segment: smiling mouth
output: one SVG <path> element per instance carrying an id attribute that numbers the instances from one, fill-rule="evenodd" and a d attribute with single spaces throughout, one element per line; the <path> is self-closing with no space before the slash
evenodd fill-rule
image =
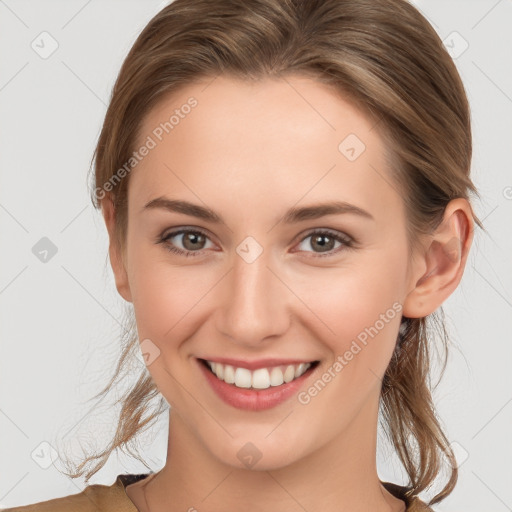
<path id="1" fill-rule="evenodd" d="M 314 369 L 319 364 L 319 360 L 306 363 L 281 365 L 265 368 L 261 368 L 254 370 L 206 360 L 200 359 L 198 360 L 214 375 L 220 380 L 238 388 L 258 390 L 281 386 L 297 379 L 310 369 Z"/>

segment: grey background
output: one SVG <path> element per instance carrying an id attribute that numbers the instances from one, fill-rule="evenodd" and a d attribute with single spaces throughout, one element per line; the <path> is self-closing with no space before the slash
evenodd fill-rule
<path id="1" fill-rule="evenodd" d="M 107 259 L 107 238 L 101 214 L 93 209 L 86 185 L 87 172 L 113 83 L 123 59 L 141 29 L 166 2 L 147 0 L 0 1 L 0 231 L 1 235 L 0 268 L 0 507 L 32 503 L 79 492 L 84 483 L 64 477 L 52 463 L 51 447 L 63 442 L 80 455 L 79 444 L 95 438 L 100 442 L 110 439 L 117 410 L 88 400 L 106 384 L 116 361 L 125 305 L 118 295 Z M 445 376 L 435 393 L 439 414 L 460 461 L 460 480 L 453 494 L 434 510 L 441 511 L 512 511 L 512 371 L 511 223 L 512 219 L 512 0 L 436 1 L 414 1 L 450 48 L 468 92 L 472 110 L 474 137 L 473 178 L 483 197 L 473 203 L 489 234 L 477 230 L 462 284 L 444 305 L 454 346 Z M 139 440 L 150 469 L 157 471 L 165 463 L 167 418 L 165 414 L 156 428 Z M 119 473 L 149 471 L 140 463 L 124 456 L 113 457 L 90 482 L 110 485 Z M 384 444 L 378 458 L 380 478 L 400 482 L 404 477 Z M 58 252 L 49 251 L 44 262 L 36 249 L 48 249 L 47 237 Z"/>

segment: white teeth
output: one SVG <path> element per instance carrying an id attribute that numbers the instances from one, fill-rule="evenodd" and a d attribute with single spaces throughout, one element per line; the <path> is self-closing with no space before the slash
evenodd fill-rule
<path id="1" fill-rule="evenodd" d="M 279 366 L 268 368 L 262 368 L 252 371 L 245 368 L 235 367 L 214 362 L 208 361 L 206 362 L 216 376 L 227 383 L 232 384 L 240 388 L 266 389 L 270 387 L 280 386 L 284 383 L 288 383 L 304 374 L 311 365 L 311 363 L 302 363 L 295 365 Z"/>
<path id="2" fill-rule="evenodd" d="M 250 388 L 251 386 L 251 374 L 250 370 L 243 368 L 236 368 L 235 373 L 235 380 L 234 384 L 238 387 L 245 388 Z"/>
<path id="3" fill-rule="evenodd" d="M 306 370 L 306 364 L 304 363 L 300 363 L 295 370 L 294 377 L 296 378 L 303 374 Z"/>
<path id="4" fill-rule="evenodd" d="M 265 389 L 271 386 L 269 371 L 265 368 L 255 370 L 252 374 L 252 387 L 258 389 Z"/>
<path id="5" fill-rule="evenodd" d="M 284 382 L 289 383 L 287 382 L 291 382 L 294 379 L 295 375 L 295 369 L 293 365 L 289 365 L 284 373 Z"/>
<path id="6" fill-rule="evenodd" d="M 224 368 L 224 376 L 219 378 L 223 379 L 226 383 L 232 384 L 235 383 L 235 371 L 232 365 L 225 365 Z M 216 375 L 218 376 L 223 372 L 215 372 Z"/>
<path id="7" fill-rule="evenodd" d="M 277 386 L 283 384 L 284 380 L 283 373 L 280 368 L 275 367 L 271 369 L 270 378 L 270 382 L 271 386 Z"/>

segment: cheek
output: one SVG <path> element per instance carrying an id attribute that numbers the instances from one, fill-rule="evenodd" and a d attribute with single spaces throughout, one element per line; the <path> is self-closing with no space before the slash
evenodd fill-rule
<path id="1" fill-rule="evenodd" d="M 170 405 L 178 410 L 189 400 L 186 392 L 179 383 L 187 381 L 186 367 L 181 356 L 180 347 L 194 332 L 197 321 L 196 317 L 201 305 L 201 299 L 211 287 L 205 281 L 200 279 L 201 274 L 191 268 L 171 266 L 163 249 L 161 254 L 141 249 L 132 251 L 131 255 L 130 281 L 137 331 L 142 351 L 149 346 L 152 359 L 148 369 L 157 387 Z M 150 339 L 151 343 L 143 341 Z"/>
<path id="2" fill-rule="evenodd" d="M 133 296 L 133 303 L 138 326 L 146 331 L 146 335 L 162 342 L 169 339 L 174 329 L 178 328 L 180 322 L 186 320 L 187 316 L 205 293 L 200 283 L 194 283 L 194 279 L 191 279 L 191 273 L 172 269 L 159 268 L 158 264 L 151 264 L 137 271 L 137 275 L 134 279 L 136 286 L 136 291 Z"/>
<path id="3" fill-rule="evenodd" d="M 172 339 L 183 340 L 193 332 L 188 332 L 197 322 L 197 315 L 202 311 L 201 307 L 214 285 L 218 280 L 218 276 L 196 265 L 182 266 L 172 265 L 164 248 L 149 249 L 134 249 L 130 255 L 130 285 L 137 326 L 140 339 L 149 338 L 162 348 L 167 350 L 172 343 Z"/>
<path id="4" fill-rule="evenodd" d="M 376 252 L 373 262 L 367 258 L 344 268 L 326 270 L 324 276 L 319 272 L 314 287 L 304 282 L 302 286 L 301 299 L 314 314 L 315 331 L 329 347 L 335 358 L 340 355 L 348 362 L 347 367 L 348 372 L 364 371 L 368 374 L 368 367 L 377 375 L 382 375 L 392 354 L 396 341 L 396 334 L 400 323 L 402 306 L 399 300 L 404 278 L 404 263 L 397 251 L 386 254 Z"/>

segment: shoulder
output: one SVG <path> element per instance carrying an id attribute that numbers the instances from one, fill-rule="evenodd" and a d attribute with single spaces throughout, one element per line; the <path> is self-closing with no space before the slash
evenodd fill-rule
<path id="1" fill-rule="evenodd" d="M 5 509 L 0 509 L 0 512 L 67 512 L 71 511 L 76 512 L 137 512 L 137 510 L 126 494 L 124 487 L 147 475 L 118 475 L 114 483 L 110 485 L 93 484 L 86 487 L 82 492 L 68 496 L 28 505 Z"/>

